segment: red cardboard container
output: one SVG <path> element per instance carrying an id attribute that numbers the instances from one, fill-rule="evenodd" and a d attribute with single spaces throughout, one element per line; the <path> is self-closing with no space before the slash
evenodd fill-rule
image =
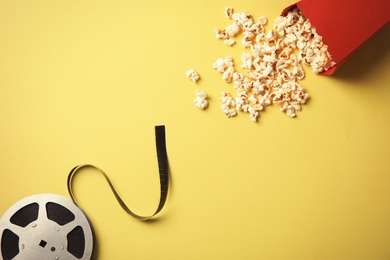
<path id="1" fill-rule="evenodd" d="M 347 58 L 351 55 L 365 42 L 390 21 L 390 0 L 301 0 L 295 4 L 284 9 L 281 15 L 284 15 L 293 8 L 298 7 L 306 18 L 310 19 L 311 24 L 317 29 L 317 33 L 323 37 L 323 42 L 328 46 L 328 50 L 332 58 L 336 65 L 321 74 L 326 75 L 332 75 L 336 69 L 340 67 Z"/>

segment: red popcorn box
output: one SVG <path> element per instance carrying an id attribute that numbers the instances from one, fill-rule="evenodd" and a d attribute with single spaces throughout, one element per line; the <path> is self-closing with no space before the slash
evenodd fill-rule
<path id="1" fill-rule="evenodd" d="M 328 70 L 320 73 L 324 75 L 332 75 L 347 59 L 350 56 L 365 42 L 379 30 L 387 24 L 390 20 L 390 0 L 385 0 L 302 0 L 288 7 L 283 10 L 282 15 L 285 15 L 289 11 L 297 7 L 301 10 L 303 15 L 310 20 L 311 24 L 315 27 L 318 34 L 322 36 L 323 42 L 328 46 L 328 50 L 332 57 L 332 59 L 336 64 Z"/>

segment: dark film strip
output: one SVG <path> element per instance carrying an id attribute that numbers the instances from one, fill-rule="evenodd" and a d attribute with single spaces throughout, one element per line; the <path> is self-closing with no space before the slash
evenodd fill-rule
<path id="1" fill-rule="evenodd" d="M 165 126 L 161 125 L 162 126 L 155 126 L 155 139 L 159 173 L 160 185 L 160 195 L 159 204 L 155 212 L 149 216 L 145 216 L 139 215 L 135 213 L 130 209 L 119 195 L 107 174 L 103 170 L 96 166 L 89 164 L 84 164 L 74 167 L 71 171 L 68 176 L 68 191 L 73 202 L 78 205 L 72 188 L 72 184 L 73 178 L 81 169 L 88 168 L 92 168 L 96 170 L 103 175 L 105 179 L 112 191 L 116 199 L 123 209 L 130 215 L 140 220 L 144 221 L 149 219 L 153 217 L 160 212 L 163 208 L 167 199 L 169 184 L 168 161 L 167 155 L 166 144 Z"/>

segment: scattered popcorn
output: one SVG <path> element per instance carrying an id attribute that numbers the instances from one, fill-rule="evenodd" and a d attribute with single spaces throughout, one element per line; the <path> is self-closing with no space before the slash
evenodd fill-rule
<path id="1" fill-rule="evenodd" d="M 186 76 L 191 80 L 196 83 L 200 78 L 198 74 L 194 69 L 191 69 L 186 72 Z"/>
<path id="2" fill-rule="evenodd" d="M 221 108 L 222 110 L 228 118 L 233 117 L 237 114 L 235 108 L 234 110 L 235 105 L 235 101 L 233 97 L 228 93 L 223 91 L 221 101 L 222 103 Z"/>
<path id="3" fill-rule="evenodd" d="M 195 97 L 194 102 L 195 106 L 202 110 L 207 108 L 208 106 L 207 95 L 204 91 L 198 90 L 197 89 L 195 93 L 196 95 L 196 99 Z"/>
<path id="4" fill-rule="evenodd" d="M 299 9 L 296 8 L 289 12 L 288 12 L 286 16 L 279 16 L 276 20 L 273 29 L 281 36 L 285 35 L 284 42 L 285 44 L 299 50 L 298 57 L 299 62 L 311 66 L 313 72 L 317 74 L 325 71 L 336 64 L 331 60 L 331 56 L 327 50 L 327 46 L 322 41 L 322 37 L 316 33 L 316 29 L 311 24 L 309 20 L 304 17 Z"/>
<path id="5" fill-rule="evenodd" d="M 235 43 L 235 40 L 231 39 L 225 39 L 224 42 L 226 45 L 231 46 Z"/>
<path id="6" fill-rule="evenodd" d="M 225 44 L 230 46 L 234 44 L 236 42 L 228 37 L 233 37 L 237 35 L 240 31 L 240 25 L 238 24 L 238 20 L 235 20 L 232 24 L 226 27 L 226 28 L 222 30 L 218 29 L 215 29 L 214 32 L 216 36 L 216 38 L 220 39 L 224 39 L 224 42 Z M 229 7 L 225 9 L 225 14 L 228 18 L 233 19 L 231 18 L 235 19 L 232 17 L 233 9 L 230 7 Z"/>
<path id="7" fill-rule="evenodd" d="M 231 45 L 236 42 L 232 39 L 241 31 L 243 35 L 242 42 L 243 47 L 250 49 L 250 52 L 243 52 L 241 58 L 241 68 L 247 71 L 247 76 L 234 70 L 232 57 L 220 58 L 213 64 L 213 68 L 222 75 L 223 80 L 227 82 L 233 81 L 236 92 L 235 99 L 228 92 L 223 92 L 221 109 L 229 117 L 235 116 L 238 111 L 247 112 L 252 121 L 257 121 L 260 111 L 270 104 L 280 104 L 280 110 L 290 117 L 296 117 L 296 111 L 301 111 L 309 96 L 298 81 L 304 79 L 305 73 L 302 67 L 302 63 L 310 66 L 314 73 L 320 73 L 327 70 L 335 64 L 332 60 L 326 46 L 322 41 L 322 37 L 317 34 L 315 28 L 311 25 L 309 20 L 304 17 L 299 9 L 294 9 L 285 16 L 280 16 L 276 18 L 272 29 L 266 33 L 264 26 L 269 20 L 263 15 L 255 22 L 250 14 L 244 12 L 240 13 L 234 13 L 232 8 L 228 6 L 225 10 L 226 16 L 235 22 L 222 30 L 215 29 L 217 38 L 224 39 L 224 44 Z"/>
<path id="8" fill-rule="evenodd" d="M 308 94 L 305 92 L 303 87 L 296 82 L 284 82 L 282 86 L 274 90 L 274 92 L 270 94 L 270 97 L 274 103 L 280 104 L 280 110 L 287 113 L 288 117 L 296 117 L 295 111 L 301 111 L 301 104 L 304 104 L 308 98 Z"/>
<path id="9" fill-rule="evenodd" d="M 214 32 L 215 34 L 217 39 L 228 39 L 228 35 L 226 31 L 225 30 L 221 30 L 215 29 Z"/>
<path id="10" fill-rule="evenodd" d="M 284 16 L 277 17 L 271 30 L 266 33 L 264 25 L 269 22 L 266 16 L 259 17 L 256 23 L 251 15 L 245 12 L 235 13 L 232 7 L 226 7 L 225 12 L 226 17 L 234 21 L 223 29 L 215 29 L 214 32 L 217 39 L 222 39 L 225 45 L 232 46 L 237 42 L 233 39 L 242 32 L 241 43 L 245 50 L 241 56 L 241 68 L 245 73 L 238 72 L 234 68 L 233 57 L 218 58 L 213 64 L 213 69 L 222 74 L 222 78 L 227 84 L 231 82 L 236 93 L 235 97 L 227 92 L 222 92 L 221 103 L 221 109 L 228 118 L 236 116 L 238 111 L 248 113 L 250 120 L 257 122 L 260 112 L 270 105 L 275 104 L 279 105 L 281 111 L 291 118 L 296 117 L 296 112 L 302 110 L 302 105 L 307 102 L 309 95 L 299 81 L 305 78 L 305 74 L 302 64 L 310 66 L 313 72 L 317 74 L 326 71 L 335 65 L 328 51 L 328 47 L 322 42 L 322 37 L 316 33 L 316 29 L 311 25 L 310 21 L 303 16 L 300 10 L 296 8 L 290 11 Z M 200 110 L 208 107 L 207 94 L 203 91 L 197 90 L 194 103 Z M 199 75 L 192 69 L 187 72 L 187 77 L 196 83 L 199 79 Z"/>
<path id="11" fill-rule="evenodd" d="M 230 18 L 231 20 L 233 12 L 233 8 L 232 7 L 228 7 L 225 9 L 225 13 L 226 17 Z"/>
<path id="12" fill-rule="evenodd" d="M 261 16 L 260 18 L 259 16 L 258 23 L 263 25 L 267 24 L 268 20 L 267 17 L 263 16 Z"/>
<path id="13" fill-rule="evenodd" d="M 239 25 L 235 22 L 234 21 L 231 25 L 227 26 L 225 30 L 229 37 L 230 36 L 232 37 L 238 34 L 240 30 L 240 29 Z"/>
<path id="14" fill-rule="evenodd" d="M 229 83 L 232 80 L 234 72 L 232 56 L 228 56 L 224 59 L 220 58 L 213 64 L 213 66 L 218 72 L 222 73 L 222 78 L 224 81 Z"/>

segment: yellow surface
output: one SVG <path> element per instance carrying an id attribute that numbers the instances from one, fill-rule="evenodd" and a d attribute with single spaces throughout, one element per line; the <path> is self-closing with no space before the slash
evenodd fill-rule
<path id="1" fill-rule="evenodd" d="M 215 38 L 213 29 L 226 27 L 230 22 L 224 15 L 224 8 L 231 5 L 237 12 L 246 11 L 257 17 L 264 15 L 269 18 L 268 30 L 282 9 L 295 1 L 288 0 L 238 1 L 191 1 L 185 0 L 145 1 L 91 1 L 87 0 L 47 1 L 2 1 L 0 6 L 0 164 L 2 173 L 0 183 L 0 211 L 1 215 L 15 202 L 29 195 L 40 193 L 54 193 L 67 196 L 66 177 L 71 168 L 77 164 L 93 163 L 106 171 L 129 206 L 141 215 L 151 213 L 156 206 L 158 197 L 158 184 L 154 142 L 154 125 L 166 125 L 168 153 L 172 183 L 166 207 L 154 222 L 142 223 L 127 215 L 116 202 L 102 176 L 93 171 L 87 171 L 75 178 L 75 193 L 93 223 L 97 238 L 96 259 L 238 259 L 293 260 L 297 259 L 368 260 L 390 259 L 390 167 L 388 161 L 390 150 L 390 58 L 389 43 L 390 27 L 386 26 L 368 42 L 333 77 L 315 76 L 307 69 L 307 77 L 302 83 L 310 95 L 310 100 L 295 119 L 290 119 L 274 105 L 266 108 L 258 123 L 251 122 L 247 114 L 239 113 L 237 117 L 228 120 L 220 109 L 221 91 L 234 91 L 211 66 L 217 58 L 232 55 L 239 66 L 242 49 L 240 43 L 231 49 Z M 210 95 L 210 107 L 202 112 L 192 104 L 196 89 L 202 89 Z M 202 79 L 197 85 L 186 79 L 185 72 L 191 68 L 197 69 Z"/>

